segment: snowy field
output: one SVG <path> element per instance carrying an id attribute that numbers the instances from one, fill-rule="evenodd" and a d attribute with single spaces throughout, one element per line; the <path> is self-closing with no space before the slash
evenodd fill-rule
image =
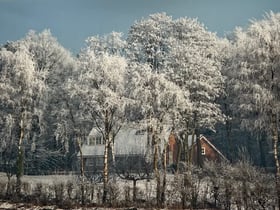
<path id="1" fill-rule="evenodd" d="M 63 196 L 62 200 L 71 198 L 75 202 L 79 202 L 80 196 L 80 192 L 79 178 L 74 175 L 48 175 L 44 176 L 22 176 L 22 183 L 29 183 L 29 189 L 27 194 L 33 193 L 39 183 L 45 186 L 45 193 L 51 196 L 51 198 L 55 198 L 54 189 L 55 185 L 59 186 L 62 182 L 64 185 Z M 173 206 L 171 205 L 180 203 L 182 186 L 182 176 L 179 175 L 167 174 L 166 201 L 167 206 Z M 132 197 L 132 193 L 133 181 L 128 181 L 118 178 L 110 180 L 110 186 L 113 192 L 109 197 L 116 200 L 111 200 L 113 204 L 120 201 L 126 201 L 127 189 L 130 191 L 130 202 Z M 92 209 L 106 210 L 111 208 L 101 208 L 95 206 L 102 206 L 102 198 L 99 196 L 102 195 L 102 183 L 93 183 L 87 182 L 85 193 L 86 199 L 88 199 L 87 204 L 94 206 L 94 208 L 70 208 L 73 209 L 85 209 L 83 210 Z M 142 201 L 154 202 L 156 197 L 156 183 L 154 179 L 149 181 L 145 180 L 137 181 L 137 200 L 141 202 Z M 200 202 L 205 201 L 213 201 L 213 194 L 211 182 L 207 176 L 204 179 L 197 182 L 194 179 L 193 192 L 197 192 Z M 57 206 L 52 204 L 48 206 L 36 206 L 35 204 L 25 203 L 11 204 L 11 203 L 0 200 L 0 209 L 46 209 L 62 209 Z M 231 203 L 231 210 L 238 210 L 235 199 L 239 198 L 232 196 Z M 73 183 L 73 189 L 70 198 L 67 191 L 67 183 Z M 239 193 L 235 196 L 242 195 L 234 188 L 239 188 L 240 183 L 236 182 L 235 183 L 232 189 L 233 190 L 232 194 Z M 0 182 L 8 182 L 5 173 L 0 173 Z M 269 199 L 265 209 L 275 209 L 270 203 Z M 12 179 L 15 184 L 15 175 Z M 118 208 L 121 209 L 134 209 L 132 208 Z M 132 206 L 136 203 L 129 202 Z M 224 191 L 220 191 L 222 197 Z M 21 190 L 26 193 L 28 190 Z M 140 206 L 145 208 L 145 204 Z M 259 207 L 258 205 L 254 205 L 255 207 Z M 144 208 L 136 208 L 140 210 Z M 186 190 L 189 191 L 190 187 Z M 117 204 L 112 206 L 118 206 Z"/>
<path id="2" fill-rule="evenodd" d="M 25 204 L 21 203 L 17 204 L 13 204 L 6 202 L 1 202 L 0 200 L 0 209 L 3 210 L 12 210 L 10 209 L 16 210 L 14 209 L 21 210 L 64 210 L 60 208 L 57 208 L 57 206 L 36 206 L 32 205 L 32 206 Z M 78 208 L 73 208 L 73 210 L 113 210 L 113 208 L 109 208 L 93 207 L 89 208 L 82 207 Z M 129 210 L 130 209 L 134 209 L 136 208 L 116 208 L 120 210 L 125 209 Z M 136 209 L 138 210 L 143 210 L 145 209 L 139 208 Z M 115 207 L 114 209 L 116 209 Z"/>
<path id="3" fill-rule="evenodd" d="M 77 179 L 75 175 L 49 175 L 41 176 L 43 175 L 37 176 L 30 176 L 24 175 L 22 178 L 22 182 L 29 182 L 35 184 L 40 183 L 44 184 L 48 184 L 56 182 L 61 182 L 74 181 Z M 0 181 L 5 180 L 7 181 L 7 177 L 5 173 L 1 172 L 0 173 Z M 15 179 L 15 176 L 13 176 L 12 179 Z"/>
<path id="4" fill-rule="evenodd" d="M 34 176 L 30 176 L 24 175 L 22 178 L 22 183 L 26 183 L 30 184 L 30 191 L 34 190 L 37 184 L 41 184 L 44 186 L 49 186 L 62 183 L 66 184 L 71 181 L 77 189 L 78 188 L 79 178 L 75 175 L 50 175 Z M 36 206 L 31 204 L 23 203 L 15 204 L 0 200 L 0 209 L 59 209 L 56 205 L 45 206 Z M 148 182 L 145 180 L 141 181 L 138 181 L 137 184 L 138 195 L 142 197 L 150 196 L 155 193 L 155 182 L 152 180 Z M 132 181 L 128 181 L 117 178 L 116 180 L 110 179 L 110 183 L 114 184 L 115 181 L 117 184 L 119 194 L 119 198 L 123 197 L 124 193 L 123 194 L 124 189 L 128 186 L 132 188 Z M 8 180 L 5 173 L 0 172 L 0 182 L 7 182 Z M 78 209 L 98 209 L 103 210 L 111 208 L 104 208 L 97 207 L 93 208 L 75 208 Z M 95 187 L 101 189 L 102 187 L 102 183 L 94 183 Z M 93 202 L 98 203 L 96 199 L 98 191 L 96 189 Z M 11 179 L 11 182 L 15 182 L 16 177 L 14 175 Z M 146 191 L 150 192 L 147 194 L 145 196 L 143 192 L 148 192 Z"/>
<path id="5" fill-rule="evenodd" d="M 26 175 L 22 177 L 22 183 L 29 183 L 32 190 L 37 187 L 35 186 L 38 184 L 49 186 L 56 184 L 64 183 L 65 184 L 70 181 L 78 186 L 78 177 L 74 175 L 57 175 L 35 176 L 26 176 Z M 155 180 L 138 180 L 137 183 L 137 199 L 150 200 L 155 198 L 156 190 L 156 185 Z M 0 209 L 59 209 L 56 205 L 50 206 L 46 206 L 42 207 L 29 204 L 19 203 L 21 204 L 12 204 L 8 202 L 0 201 Z M 116 180 L 111 179 L 110 182 L 112 184 L 117 183 L 115 190 L 117 189 L 118 199 L 125 199 L 124 194 L 125 189 L 130 188 L 132 193 L 133 182 L 116 178 Z M 102 190 L 102 182 L 94 184 L 96 189 L 95 192 L 93 203 L 100 203 L 95 199 L 97 199 L 98 187 Z M 6 176 L 5 173 L 0 173 L 0 181 L 4 182 L 8 181 Z M 174 180 L 174 175 L 169 174 L 167 178 L 170 181 Z M 105 210 L 107 208 L 101 208 L 90 208 L 95 209 Z M 13 176 L 11 180 L 15 181 L 15 176 Z M 82 208 L 76 208 L 81 210 Z M 169 188 L 167 185 L 167 190 Z M 88 208 L 83 208 L 84 209 Z M 139 209 L 141 208 L 136 208 Z M 178 200 L 178 196 L 177 197 Z"/>

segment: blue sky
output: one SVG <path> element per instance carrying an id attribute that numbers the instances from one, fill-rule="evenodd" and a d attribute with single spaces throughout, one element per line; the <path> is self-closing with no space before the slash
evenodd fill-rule
<path id="1" fill-rule="evenodd" d="M 116 31 L 122 32 L 126 34 L 130 26 L 136 21 L 153 13 L 160 12 L 165 12 L 175 18 L 188 16 L 187 17 L 196 18 L 206 26 L 210 31 L 215 32 L 221 37 L 232 30 L 237 26 L 247 27 L 250 19 L 261 19 L 265 13 L 271 11 L 276 12 L 280 12 L 280 0 L 0 0 L 0 44 L 19 39 L 25 36 L 28 31 L 32 29 L 38 32 L 48 28 L 64 47 L 74 52 L 78 52 L 84 45 L 84 40 L 88 37 L 94 35 L 101 35 Z"/>

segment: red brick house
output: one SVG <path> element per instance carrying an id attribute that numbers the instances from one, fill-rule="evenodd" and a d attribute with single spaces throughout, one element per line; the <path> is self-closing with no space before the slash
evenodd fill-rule
<path id="1" fill-rule="evenodd" d="M 203 160 L 218 162 L 225 161 L 228 159 L 213 145 L 205 136 L 201 135 L 200 134 L 200 138 L 199 138 L 201 146 L 201 155 Z M 193 162 L 195 164 L 197 164 L 197 143 L 193 143 L 195 144 L 192 146 Z"/>
<path id="2" fill-rule="evenodd" d="M 202 160 L 213 161 L 217 162 L 226 161 L 227 159 L 219 150 L 219 149 L 214 146 L 205 136 L 201 135 L 200 134 L 199 141 L 200 139 L 201 149 L 201 154 Z M 168 153 L 167 158 L 167 165 L 176 164 L 180 161 L 184 160 L 179 153 L 181 153 L 183 146 L 181 142 L 176 137 L 176 135 L 172 133 L 169 137 Z M 193 164 L 197 164 L 197 156 L 198 158 L 197 151 L 197 142 L 195 141 L 192 146 L 192 138 L 190 135 L 188 138 L 188 143 L 189 153 Z"/>

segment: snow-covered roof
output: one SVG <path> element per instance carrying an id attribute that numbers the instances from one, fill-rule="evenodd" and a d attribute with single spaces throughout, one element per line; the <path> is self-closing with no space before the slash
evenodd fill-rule
<path id="1" fill-rule="evenodd" d="M 134 155 L 145 154 L 147 149 L 147 131 L 140 130 L 133 128 L 123 128 L 125 129 L 121 129 L 115 137 L 115 142 L 114 147 L 115 155 L 124 155 L 129 154 Z M 83 145 L 82 148 L 83 156 L 103 156 L 104 154 L 104 145 L 100 144 L 102 145 Z M 95 132 L 96 130 L 94 132 L 89 135 L 100 135 Z"/>
<path id="2" fill-rule="evenodd" d="M 104 154 L 104 145 L 83 145 L 82 148 L 82 152 L 84 157 L 89 156 L 95 155 L 96 156 L 103 156 Z M 80 153 L 77 155 L 80 156 Z"/>
<path id="3" fill-rule="evenodd" d="M 121 129 L 115 138 L 115 155 L 132 154 L 145 154 L 147 147 L 147 140 L 148 136 L 146 131 L 140 131 L 136 129 L 132 129 L 128 128 L 128 129 Z"/>

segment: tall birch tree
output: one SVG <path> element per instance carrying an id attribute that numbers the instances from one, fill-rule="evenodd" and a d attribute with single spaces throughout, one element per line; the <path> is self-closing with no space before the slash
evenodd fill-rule
<path id="1" fill-rule="evenodd" d="M 134 65 L 130 69 L 127 86 L 127 92 L 129 96 L 135 103 L 131 106 L 135 106 L 134 114 L 137 114 L 139 122 L 149 126 L 147 126 L 148 131 L 151 135 L 151 142 L 148 142 L 148 146 L 152 148 L 154 174 L 156 179 L 157 187 L 156 193 L 158 206 L 164 205 L 165 201 L 166 179 L 166 167 L 168 139 L 175 121 L 178 115 L 181 110 L 191 110 L 191 105 L 188 99 L 188 92 L 184 92 L 176 85 L 166 79 L 164 74 L 155 72 L 148 64 L 132 64 Z"/>
<path id="2" fill-rule="evenodd" d="M 124 110 L 127 100 L 124 94 L 125 81 L 124 81 L 128 66 L 126 59 L 122 55 L 123 51 L 122 47 L 124 43 L 121 39 L 121 35 L 118 33 L 113 33 L 103 37 L 91 37 L 87 39 L 87 47 L 80 52 L 79 57 L 79 71 L 80 73 L 78 79 L 74 81 L 70 81 L 71 91 L 71 95 L 79 98 L 80 102 L 79 109 L 83 110 L 83 117 L 92 122 L 92 126 L 95 127 L 102 134 L 104 142 L 104 151 L 103 188 L 103 202 L 105 203 L 107 199 L 108 189 L 109 167 L 108 157 L 113 146 L 113 139 L 121 127 L 124 120 Z"/>
<path id="3" fill-rule="evenodd" d="M 76 61 L 68 50 L 63 47 L 51 33 L 50 30 L 44 30 L 38 34 L 34 31 L 30 31 L 20 42 L 25 45 L 29 52 L 32 56 L 35 64 L 36 71 L 41 72 L 45 72 L 45 75 L 42 74 L 48 86 L 46 97 L 46 102 L 40 116 L 43 121 L 40 136 L 38 136 L 34 139 L 34 143 L 40 151 L 41 156 L 36 158 L 41 158 L 41 166 L 44 161 L 48 168 L 61 167 L 65 168 L 64 163 L 72 166 L 75 160 L 67 160 L 67 157 L 73 157 L 75 153 L 75 143 L 73 140 L 73 134 L 69 126 L 67 127 L 65 123 L 67 121 L 65 118 L 65 113 L 67 109 L 67 103 L 69 100 L 66 93 L 66 83 L 69 77 L 73 72 L 76 67 Z M 49 164 L 47 160 L 52 160 L 55 164 Z M 58 159 L 63 159 L 65 160 L 58 164 Z"/>
<path id="4" fill-rule="evenodd" d="M 1 99 L 1 105 L 3 114 L 6 118 L 7 123 L 4 125 L 9 127 L 13 122 L 17 137 L 14 141 L 13 138 L 5 138 L 1 139 L 2 146 L 10 144 L 9 141 L 13 141 L 17 147 L 17 155 L 16 170 L 17 184 L 16 188 L 17 194 L 20 194 L 21 188 L 21 178 L 24 172 L 24 144 L 30 141 L 32 134 L 32 120 L 34 116 L 39 114 L 43 104 L 43 98 L 46 88 L 44 77 L 44 72 L 40 72 L 36 71 L 34 62 L 26 47 L 19 42 L 16 42 L 13 47 L 13 52 L 9 51 L 4 47 L 1 51 L 1 72 L 0 85 Z"/>

